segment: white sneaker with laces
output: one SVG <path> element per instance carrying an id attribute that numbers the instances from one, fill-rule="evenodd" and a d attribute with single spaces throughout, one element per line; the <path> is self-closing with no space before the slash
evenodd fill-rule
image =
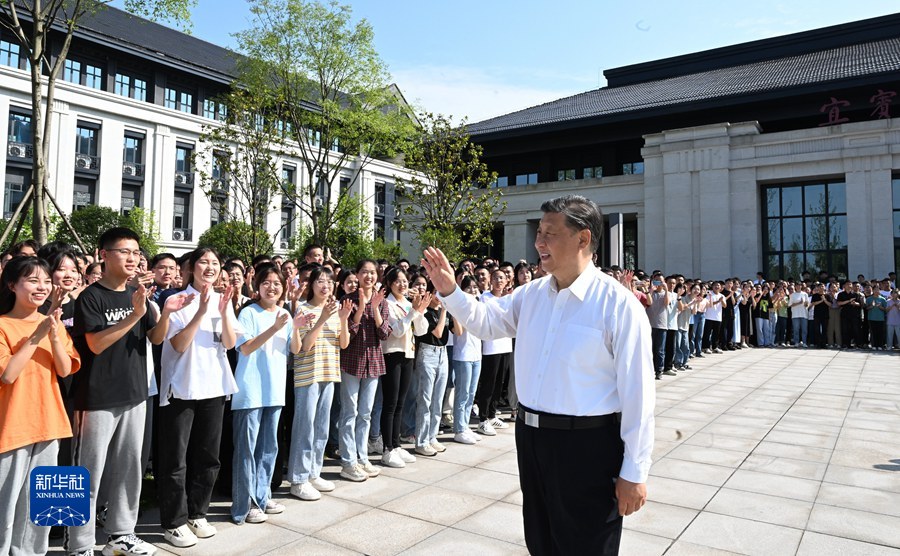
<path id="1" fill-rule="evenodd" d="M 399 458 L 405 463 L 409 464 L 410 463 L 415 463 L 417 459 L 414 455 L 410 454 L 407 450 L 401 447 L 397 447 L 394 451 L 398 454 Z"/>
<path id="2" fill-rule="evenodd" d="M 166 529 L 164 535 L 164 539 L 175 547 L 181 548 L 185 548 L 193 546 L 197 544 L 198 538 L 186 523 L 185 524 L 173 529 Z"/>
<path id="3" fill-rule="evenodd" d="M 263 511 L 255 507 L 251 508 L 248 514 L 245 519 L 245 523 L 261 523 L 266 522 L 268 518 L 264 511 Z"/>
<path id="4" fill-rule="evenodd" d="M 432 441 L 430 445 L 436 452 L 441 453 L 445 451 L 446 451 L 446 447 L 438 441 L 436 439 Z"/>
<path id="5" fill-rule="evenodd" d="M 321 493 L 309 482 L 303 482 L 305 483 L 292 484 L 290 490 L 291 495 L 305 501 L 315 501 L 321 499 Z"/>
<path id="6" fill-rule="evenodd" d="M 380 473 L 380 468 L 376 467 L 372 463 L 368 461 L 360 462 L 358 464 L 361 470 L 370 478 L 377 477 Z"/>
<path id="7" fill-rule="evenodd" d="M 362 482 L 368 479 L 368 475 L 364 472 L 358 464 L 355 465 L 343 466 L 340 472 L 341 477 L 354 482 Z"/>
<path id="8" fill-rule="evenodd" d="M 382 465 L 386 467 L 395 468 L 405 468 L 406 464 L 400 457 L 395 450 L 385 450 L 382 456 L 381 461 Z"/>
<path id="9" fill-rule="evenodd" d="M 315 477 L 310 479 L 310 483 L 314 488 L 320 492 L 330 492 L 335 490 L 335 485 L 333 482 L 323 479 L 320 477 Z"/>
<path id="10" fill-rule="evenodd" d="M 103 556 L 151 556 L 156 553 L 156 547 L 142 540 L 133 534 L 129 534 L 116 537 L 109 536 L 107 543 L 102 550 Z"/>
<path id="11" fill-rule="evenodd" d="M 216 528 L 210 524 L 208 522 L 206 518 L 199 518 L 194 520 L 188 519 L 187 525 L 197 538 L 208 538 L 214 536 L 217 532 Z"/>
<path id="12" fill-rule="evenodd" d="M 498 417 L 496 417 L 490 420 L 490 424 L 495 428 L 493 429 L 505 429 L 509 427 L 509 425 L 503 421 L 503 420 Z"/>
<path id="13" fill-rule="evenodd" d="M 483 435 L 488 436 L 494 436 L 497 434 L 495 429 L 489 421 L 482 421 L 477 428 L 477 432 Z"/>
<path id="14" fill-rule="evenodd" d="M 266 514 L 282 514 L 285 510 L 285 506 L 270 499 L 266 504 L 265 510 L 264 510 Z"/>
<path id="15" fill-rule="evenodd" d="M 472 438 L 466 431 L 465 431 L 454 434 L 454 441 L 458 443 L 470 445 L 476 443 L 476 440 Z"/>

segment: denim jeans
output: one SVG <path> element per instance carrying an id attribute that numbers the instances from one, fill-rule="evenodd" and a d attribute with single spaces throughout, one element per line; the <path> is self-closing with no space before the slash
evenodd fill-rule
<path id="1" fill-rule="evenodd" d="M 793 345 L 797 345 L 801 343 L 807 344 L 808 318 L 792 318 L 793 338 Z"/>
<path id="2" fill-rule="evenodd" d="M 381 381 L 379 379 L 373 406 L 369 435 L 372 440 L 374 440 L 381 436 L 381 417 L 383 406 L 383 397 Z"/>
<path id="3" fill-rule="evenodd" d="M 684 366 L 687 362 L 689 358 L 690 350 L 688 339 L 688 331 L 679 329 L 675 332 L 676 336 L 675 341 L 675 349 L 674 366 L 679 367 Z"/>
<path id="4" fill-rule="evenodd" d="M 761 347 L 771 345 L 772 332 L 770 320 L 769 320 L 767 315 L 765 318 L 756 318 L 757 336 L 757 345 Z"/>
<path id="5" fill-rule="evenodd" d="M 317 382 L 310 385 L 295 388 L 294 415 L 291 435 L 292 439 L 288 464 L 288 478 L 291 484 L 301 484 L 320 476 L 323 463 L 324 453 L 329 433 L 329 423 L 335 382 Z"/>
<path id="6" fill-rule="evenodd" d="M 268 501 L 271 497 L 271 482 L 278 450 L 277 433 L 279 418 L 282 409 L 281 406 L 233 410 L 233 445 L 232 498 L 231 516 L 236 523 L 243 523 L 252 506 L 264 510 Z"/>
<path id="7" fill-rule="evenodd" d="M 662 372 L 664 368 L 665 350 L 667 330 L 665 329 L 652 328 L 651 331 L 652 349 L 653 355 L 654 370 L 657 374 Z"/>
<path id="8" fill-rule="evenodd" d="M 770 323 L 774 321 L 774 340 L 775 344 L 786 343 L 787 319 L 786 317 L 775 316 L 774 318 L 770 317 Z"/>
<path id="9" fill-rule="evenodd" d="M 454 414 L 454 433 L 460 433 L 470 429 L 468 427 L 478 385 L 481 368 L 481 361 L 463 361 L 455 360 L 453 363 L 455 383 Z"/>
<path id="10" fill-rule="evenodd" d="M 702 341 L 705 317 L 702 313 L 694 314 L 694 334 L 691 340 L 691 345 L 690 347 L 694 355 L 701 355 L 702 349 Z"/>
<path id="11" fill-rule="evenodd" d="M 341 415 L 339 425 L 339 433 L 341 460 L 343 466 L 354 465 L 361 461 L 368 462 L 367 446 L 371 415 L 378 383 L 378 378 L 359 378 L 341 371 Z"/>
<path id="12" fill-rule="evenodd" d="M 448 375 L 447 359 L 447 352 L 445 348 L 422 343 L 417 346 L 415 372 L 418 377 L 416 420 L 416 446 L 424 446 L 434 441 L 438 433 L 441 416 L 441 408 Z"/>

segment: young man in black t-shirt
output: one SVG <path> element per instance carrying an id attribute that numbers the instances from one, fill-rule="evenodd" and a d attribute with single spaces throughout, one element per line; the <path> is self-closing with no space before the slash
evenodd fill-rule
<path id="1" fill-rule="evenodd" d="M 67 529 L 65 545 L 68 554 L 92 556 L 95 543 L 95 515 L 100 484 L 107 476 L 103 502 L 109 507 L 105 527 L 109 537 L 103 554 L 153 555 L 157 549 L 134 535 L 137 520 L 142 478 L 141 455 L 148 388 L 147 359 L 147 339 L 154 343 L 162 342 L 167 331 L 169 314 L 193 300 L 185 294 L 168 299 L 158 323 L 147 305 L 152 289 L 128 287 L 127 282 L 136 273 L 141 256 L 137 234 L 128 228 L 111 228 L 99 239 L 100 255 L 106 264 L 103 278 L 83 291 L 76 301 L 72 334 L 74 343 L 82 358 L 82 371 L 73 384 L 75 407 L 73 454 L 74 465 L 86 467 L 91 475 L 91 510 L 86 525 Z"/>
<path id="2" fill-rule="evenodd" d="M 852 349 L 851 341 L 856 340 L 856 347 L 860 347 L 859 327 L 861 303 L 858 295 L 853 290 L 853 285 L 851 281 L 846 281 L 842 284 L 843 290 L 837 295 L 837 301 L 840 308 L 842 347 L 845 349 Z"/>

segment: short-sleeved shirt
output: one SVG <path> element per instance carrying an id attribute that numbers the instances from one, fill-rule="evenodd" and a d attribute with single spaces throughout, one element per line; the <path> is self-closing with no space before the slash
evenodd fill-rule
<path id="1" fill-rule="evenodd" d="M 58 377 L 55 371 L 51 345 L 48 333 L 39 343 L 30 359 L 15 381 L 9 385 L 0 381 L 0 454 L 28 445 L 49 440 L 72 437 L 72 431 L 58 384 Z M 29 321 L 2 316 L 0 320 L 0 369 L 6 369 L 12 356 L 17 353 L 29 336 L 34 332 L 40 321 Z M 62 331 L 66 351 L 71 359 L 71 372 L 75 373 L 80 368 L 80 358 L 68 333 Z"/>
<path id="2" fill-rule="evenodd" d="M 716 321 L 722 321 L 722 315 L 723 311 L 721 301 L 724 296 L 720 293 L 709 293 L 707 297 L 709 304 L 705 312 L 705 316 L 707 320 Z"/>
<path id="3" fill-rule="evenodd" d="M 667 324 L 668 294 L 665 292 L 659 292 L 654 290 L 650 295 L 651 304 L 646 310 L 651 327 L 658 329 L 667 329 Z"/>
<path id="4" fill-rule="evenodd" d="M 886 316 L 886 324 L 890 326 L 900 326 L 900 309 L 896 309 L 887 311 Z M 890 309 L 892 307 L 900 305 L 900 301 L 896 301 L 893 299 L 888 299 L 886 303 L 886 309 Z"/>
<path id="5" fill-rule="evenodd" d="M 238 391 L 232 396 L 231 409 L 251 409 L 265 407 L 279 407 L 285 405 L 285 391 L 287 376 L 287 363 L 292 327 L 291 319 L 274 335 L 261 346 L 247 356 L 240 350 L 240 346 L 253 339 L 272 327 L 280 314 L 289 314 L 284 308 L 278 308 L 274 311 L 268 311 L 255 302 L 241 309 L 238 319 L 242 332 L 237 337 L 236 346 L 238 353 L 238 361 L 235 375 Z"/>
<path id="6" fill-rule="evenodd" d="M 798 303 L 800 304 L 790 307 L 790 309 L 792 318 L 801 318 L 805 319 L 808 318 L 808 308 L 807 306 L 810 300 L 808 294 L 804 292 L 793 292 L 790 296 L 788 306 Z"/>
<path id="7" fill-rule="evenodd" d="M 340 318 L 336 312 L 328 319 L 319 333 L 312 349 L 308 351 L 302 351 L 294 356 L 294 387 L 303 387 L 320 382 L 340 382 L 340 336 L 341 326 Z M 298 311 L 315 314 L 315 319 L 308 325 L 300 328 L 295 332 L 300 335 L 301 340 L 311 331 L 321 314 L 322 308 L 305 302 L 299 306 Z"/>
<path id="8" fill-rule="evenodd" d="M 436 337 L 433 332 L 437 327 L 439 320 L 439 310 L 430 307 L 426 309 L 424 316 L 428 324 L 426 333 L 416 337 L 417 344 L 426 344 L 441 347 L 446 346 L 450 335 L 450 329 L 454 326 L 452 317 L 448 312 L 445 317 L 445 324 L 441 338 Z M 513 342 L 509 339 L 510 344 Z"/>
<path id="9" fill-rule="evenodd" d="M 221 341 L 222 317 L 217 308 L 221 294 L 211 291 L 208 307 L 191 342 L 183 353 L 178 353 L 172 346 L 171 339 L 183 330 L 198 312 L 200 292 L 189 285 L 184 292 L 196 296 L 193 302 L 171 315 L 166 340 L 163 346 L 161 361 L 160 407 L 167 405 L 172 397 L 184 400 L 200 400 L 233 395 L 238 389 L 227 358 L 227 351 Z M 226 303 L 226 310 L 237 338 L 244 332 L 235 317 L 231 303 Z"/>
<path id="10" fill-rule="evenodd" d="M 108 289 L 98 281 L 86 288 L 76 300 L 73 326 L 70 330 L 75 346 L 81 357 L 81 370 L 73 379 L 74 404 L 76 410 L 96 410 L 135 405 L 148 399 L 147 355 L 147 333 L 155 324 L 155 317 L 148 304 L 146 314 L 119 339 L 99 354 L 94 354 L 87 345 L 85 334 L 100 332 L 115 325 L 129 316 L 133 311 L 132 296 L 135 290 L 131 285 L 120 291 Z"/>
<path id="11" fill-rule="evenodd" d="M 885 311 L 882 309 L 886 309 L 887 305 L 887 300 L 880 295 L 876 296 L 873 295 L 866 298 L 867 315 L 868 321 L 879 322 L 885 322 Z M 875 304 L 878 308 L 870 307 Z"/>

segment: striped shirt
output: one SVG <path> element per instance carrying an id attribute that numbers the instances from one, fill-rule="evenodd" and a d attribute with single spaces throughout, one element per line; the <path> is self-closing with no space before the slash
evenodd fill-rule
<path id="1" fill-rule="evenodd" d="M 303 387 L 319 382 L 340 382 L 340 345 L 339 336 L 341 328 L 340 317 L 336 311 L 327 321 L 319 333 L 313 348 L 309 351 L 302 351 L 294 357 L 294 387 Z M 301 340 L 313 329 L 322 311 L 322 307 L 317 307 L 307 302 L 303 302 L 298 308 L 298 312 L 312 313 L 317 317 L 309 325 L 297 329 L 296 333 L 300 336 Z"/>

